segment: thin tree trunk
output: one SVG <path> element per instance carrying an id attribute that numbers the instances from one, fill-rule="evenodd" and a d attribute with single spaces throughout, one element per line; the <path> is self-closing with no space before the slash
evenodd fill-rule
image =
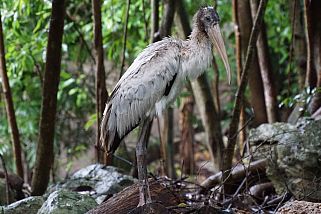
<path id="1" fill-rule="evenodd" d="M 108 98 L 108 94 L 106 88 L 105 78 L 104 57 L 104 53 L 102 39 L 102 34 L 101 11 L 101 0 L 92 0 L 93 15 L 94 21 L 94 39 L 95 53 L 96 71 L 95 75 L 96 83 L 95 87 L 96 89 L 96 108 L 97 120 L 96 143 L 96 154 L 97 162 L 101 163 L 105 163 L 109 165 L 111 162 L 111 158 L 106 157 L 106 160 L 104 160 L 104 153 L 99 149 L 100 139 L 100 122 L 102 118 L 106 102 Z"/>
<path id="2" fill-rule="evenodd" d="M 236 59 L 237 79 L 237 83 L 239 87 L 240 83 L 242 72 L 242 53 L 241 38 L 239 26 L 238 11 L 238 0 L 233 0 L 232 4 L 233 10 L 234 31 L 235 33 L 235 49 Z M 236 155 L 240 157 L 242 148 L 244 143 L 246 139 L 246 130 L 241 128 L 245 126 L 246 115 L 245 114 L 243 101 L 241 101 L 240 106 L 240 114 L 239 129 L 241 130 L 238 136 L 238 146 Z"/>
<path id="3" fill-rule="evenodd" d="M 174 166 L 174 147 L 173 143 L 174 133 L 174 117 L 173 108 L 169 107 L 164 113 L 161 121 L 162 123 L 161 145 L 160 147 L 161 153 L 161 157 L 164 161 L 164 165 L 162 166 L 163 170 L 162 170 L 164 174 L 172 178 L 176 178 L 176 174 Z"/>
<path id="4" fill-rule="evenodd" d="M 238 130 L 239 119 L 241 107 L 240 103 L 241 104 L 244 98 L 244 94 L 248 81 L 248 76 L 252 75 L 250 67 L 253 62 L 255 54 L 256 43 L 259 35 L 261 24 L 263 20 L 264 14 L 268 0 L 261 0 L 259 5 L 258 12 L 256 15 L 250 37 L 249 44 L 247 50 L 246 59 L 242 71 L 241 81 L 236 95 L 233 112 L 232 119 L 229 128 L 228 140 L 228 144 L 224 153 L 223 160 L 223 182 L 228 177 L 229 171 L 227 170 L 231 169 L 235 146 L 236 142 L 236 138 Z M 228 193 L 228 188 L 225 188 L 226 193 Z"/>
<path id="5" fill-rule="evenodd" d="M 268 44 L 265 26 L 265 23 L 263 22 L 261 27 L 261 31 L 258 39 L 257 46 L 258 59 L 259 63 L 262 80 L 263 81 L 264 95 L 266 107 L 267 118 L 269 123 L 273 123 L 278 121 L 278 116 L 276 92 L 275 90 L 276 88 L 273 79 L 273 75 L 268 48 Z M 258 0 L 250 0 L 252 17 L 254 19 L 257 12 L 258 4 Z"/>
<path id="6" fill-rule="evenodd" d="M 321 17 L 321 1 L 317 0 L 311 0 L 309 1 L 305 1 L 306 28 L 308 49 L 307 79 L 306 82 L 310 88 L 321 87 L 321 21 L 320 23 Z M 308 109 L 311 114 L 317 111 L 321 106 L 321 92 L 317 91 L 312 99 Z"/>
<path id="7" fill-rule="evenodd" d="M 260 72 L 260 67 L 259 65 L 256 50 L 254 54 L 254 59 L 250 67 L 251 71 L 251 75 L 249 77 L 250 102 L 253 108 L 255 116 L 253 125 L 256 126 L 267 122 L 266 105 L 265 106 L 264 92 L 262 80 Z M 241 39 L 242 55 L 243 61 L 245 60 L 247 48 L 248 47 L 250 35 L 253 23 L 252 24 L 251 10 L 249 0 L 242 0 L 238 2 L 238 15 L 239 27 Z"/>
<path id="8" fill-rule="evenodd" d="M 130 0 L 127 0 L 127 4 L 126 17 L 124 30 L 123 39 L 123 44 L 122 53 L 121 64 L 120 77 L 122 76 L 124 72 L 125 60 L 126 45 L 127 41 L 128 22 L 129 20 L 129 14 L 131 2 Z"/>
<path id="9" fill-rule="evenodd" d="M 150 42 L 152 43 L 156 41 L 157 40 L 157 36 L 156 33 L 158 32 L 159 28 L 159 0 L 151 0 L 151 12 L 152 10 L 151 19 L 151 27 Z"/>
<path id="10" fill-rule="evenodd" d="M 13 144 L 13 152 L 14 160 L 18 176 L 19 175 L 23 180 L 24 176 L 24 172 L 22 162 L 22 156 L 20 139 L 14 108 L 9 81 L 7 74 L 6 64 L 5 57 L 4 36 L 3 34 L 1 12 L 0 14 L 0 75 L 2 79 L 2 86 L 5 99 L 6 110 L 9 124 L 11 131 L 11 136 Z"/>
<path id="11" fill-rule="evenodd" d="M 289 4 L 290 8 L 289 8 L 292 26 L 293 41 L 292 42 L 294 62 L 295 67 L 294 68 L 295 70 L 298 74 L 298 81 L 300 89 L 303 90 L 305 86 L 306 70 L 306 65 L 307 61 L 306 60 L 307 56 L 306 43 L 304 28 L 304 19 L 303 14 L 302 5 L 300 0 L 289 0 Z"/>
<path id="12" fill-rule="evenodd" d="M 52 12 L 49 29 L 48 40 L 46 55 L 46 59 L 42 100 L 38 144 L 37 148 L 36 159 L 32 181 L 32 195 L 42 195 L 46 190 L 49 180 L 50 171 L 52 167 L 54 154 L 53 147 L 55 128 L 57 101 L 57 95 L 60 78 L 61 58 L 61 50 L 63 34 L 65 7 L 64 0 L 52 0 Z"/>
<path id="13" fill-rule="evenodd" d="M 194 130 L 192 124 L 192 119 L 194 107 L 194 101 L 193 96 L 189 96 L 187 97 L 182 99 L 182 105 L 180 111 L 180 130 L 181 134 L 180 147 L 179 145 L 180 151 L 181 163 L 182 169 L 181 169 L 183 173 L 188 174 L 193 174 L 194 172 L 194 146 L 193 148 L 194 140 Z"/>
<path id="14" fill-rule="evenodd" d="M 314 47 L 313 38 L 313 32 L 312 13 L 311 15 L 312 9 L 312 1 L 310 0 L 304 0 L 304 10 L 305 30 L 306 35 L 307 51 L 307 58 L 306 77 L 306 82 L 305 80 L 306 87 L 314 88 L 316 85 L 317 80 L 316 73 L 313 60 Z"/>

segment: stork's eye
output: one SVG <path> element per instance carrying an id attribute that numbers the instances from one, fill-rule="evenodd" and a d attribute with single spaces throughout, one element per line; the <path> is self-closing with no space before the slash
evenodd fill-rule
<path id="1" fill-rule="evenodd" d="M 206 15 L 205 19 L 208 23 L 209 22 L 211 21 L 211 17 L 207 16 Z"/>

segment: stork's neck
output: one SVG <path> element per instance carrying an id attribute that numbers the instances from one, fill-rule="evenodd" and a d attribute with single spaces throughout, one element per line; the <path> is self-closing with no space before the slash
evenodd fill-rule
<path id="1" fill-rule="evenodd" d="M 200 75 L 208 68 L 212 60 L 213 55 L 212 54 L 212 45 L 209 39 L 205 34 L 206 33 L 201 32 L 196 28 L 195 27 L 187 41 L 186 39 L 185 47 L 185 51 L 183 51 L 182 64 L 182 69 L 187 78 L 194 79 L 196 78 Z"/>

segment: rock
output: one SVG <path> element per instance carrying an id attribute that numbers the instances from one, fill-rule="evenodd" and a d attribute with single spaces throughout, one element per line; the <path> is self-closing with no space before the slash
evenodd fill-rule
<path id="1" fill-rule="evenodd" d="M 48 198 L 39 210 L 37 214 L 80 214 L 85 213 L 91 209 L 97 206 L 97 204 L 93 198 L 87 195 L 83 195 L 78 193 L 64 190 L 59 190 L 50 194 Z"/>
<path id="2" fill-rule="evenodd" d="M 307 214 L 305 213 L 316 214 L 321 213 L 321 203 L 315 203 L 304 201 L 292 201 L 286 203 L 280 208 L 277 210 L 276 214 Z"/>
<path id="3" fill-rule="evenodd" d="M 268 162 L 267 171 L 267 175 L 272 182 L 276 190 L 279 194 L 289 191 L 297 198 L 312 201 L 320 201 L 321 199 L 321 142 L 321 121 L 316 121 L 306 118 L 299 120 L 295 126 L 286 123 L 264 124 L 255 129 L 250 131 L 249 138 L 249 142 L 252 148 L 255 147 L 253 151 L 256 158 L 267 158 Z"/>
<path id="4" fill-rule="evenodd" d="M 37 214 L 38 211 L 41 207 L 44 201 L 43 197 L 39 196 L 35 196 L 33 197 L 29 197 L 16 202 L 9 205 L 5 207 L 4 208 L 3 210 L 5 214 Z"/>
<path id="5" fill-rule="evenodd" d="M 66 189 L 87 194 L 96 199 L 96 202 L 100 204 L 104 200 L 107 195 L 111 195 L 116 193 L 120 191 L 126 187 L 134 183 L 135 179 L 130 176 L 122 174 L 117 168 L 111 166 L 107 166 L 99 164 L 94 164 L 81 169 L 75 173 L 63 184 L 59 184 L 52 188 L 49 192 L 60 189 Z"/>

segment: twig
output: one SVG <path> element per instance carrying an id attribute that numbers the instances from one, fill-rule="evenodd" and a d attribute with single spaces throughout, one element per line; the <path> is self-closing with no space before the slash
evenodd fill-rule
<path id="1" fill-rule="evenodd" d="M 127 1 L 127 7 L 125 23 L 124 33 L 123 40 L 123 46 L 122 53 L 121 64 L 120 77 L 122 76 L 124 72 L 125 58 L 126 46 L 127 38 L 128 24 L 129 18 L 130 2 L 132 1 L 128 0 Z"/>
<path id="2" fill-rule="evenodd" d="M 0 153 L 0 157 L 2 164 L 5 176 L 6 184 L 6 200 L 7 206 L 10 202 L 9 183 L 7 170 L 5 164 L 5 162 L 2 155 Z"/>

